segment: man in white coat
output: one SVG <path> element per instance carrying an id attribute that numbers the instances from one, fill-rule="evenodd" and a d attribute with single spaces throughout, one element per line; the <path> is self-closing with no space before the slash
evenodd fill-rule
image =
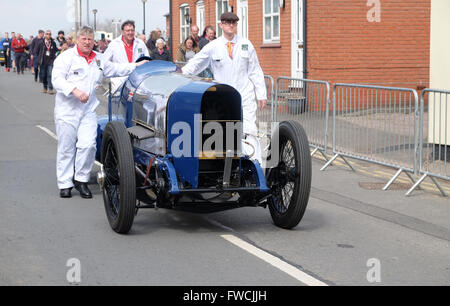
<path id="1" fill-rule="evenodd" d="M 145 43 L 140 39 L 135 37 L 135 25 L 134 21 L 128 20 L 122 24 L 122 35 L 112 41 L 109 45 L 104 54 L 104 59 L 110 61 L 114 63 L 131 63 L 136 62 L 139 58 L 144 57 L 149 57 L 149 52 Z M 126 78 L 111 78 L 112 91 L 113 95 L 121 86 Z"/>
<path id="2" fill-rule="evenodd" d="M 187 65 L 182 68 L 183 73 L 195 75 L 210 67 L 216 81 L 232 86 L 240 93 L 242 98 L 243 118 L 243 130 L 245 138 L 242 147 L 245 154 L 262 163 L 261 150 L 261 146 L 257 136 L 258 132 L 256 124 L 256 117 L 257 105 L 262 109 L 266 106 L 267 94 L 263 72 L 260 66 L 255 49 L 250 41 L 235 34 L 236 33 L 238 17 L 233 13 L 227 12 L 222 14 L 220 26 L 224 35 L 206 45 Z"/>
<path id="3" fill-rule="evenodd" d="M 78 34 L 78 44 L 60 55 L 55 61 L 52 76 L 53 85 L 57 92 L 54 112 L 54 116 L 58 140 L 57 163 L 57 182 L 61 198 L 71 198 L 71 191 L 74 186 L 83 198 L 93 198 L 87 184 L 95 160 L 97 129 L 97 120 L 96 109 L 99 103 L 96 97 L 96 89 L 101 83 L 103 77 L 125 76 L 133 72 L 136 67 L 145 63 L 145 61 L 135 64 L 115 64 L 104 60 L 101 55 L 92 51 L 94 46 L 94 31 L 89 27 L 83 27 Z"/>

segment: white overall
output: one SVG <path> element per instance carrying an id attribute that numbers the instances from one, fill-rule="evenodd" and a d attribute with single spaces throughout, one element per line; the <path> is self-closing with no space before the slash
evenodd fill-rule
<path id="1" fill-rule="evenodd" d="M 196 75 L 209 67 L 211 68 L 215 81 L 232 86 L 241 94 L 242 99 L 243 121 L 243 131 L 246 135 L 246 141 L 250 143 L 254 148 L 250 148 L 244 143 L 242 147 L 245 154 L 249 155 L 253 154 L 253 159 L 262 162 L 261 151 L 256 123 L 257 100 L 267 100 L 267 94 L 263 72 L 260 66 L 256 52 L 250 41 L 235 35 L 231 42 L 234 44 L 232 53 L 234 58 L 230 58 L 227 45 L 228 41 L 224 36 L 220 37 L 206 45 L 187 65 L 182 68 L 183 73 Z"/>
<path id="2" fill-rule="evenodd" d="M 55 60 L 52 75 L 52 82 L 57 93 L 55 102 L 54 117 L 58 139 L 57 166 L 57 181 L 59 190 L 73 187 L 73 179 L 82 182 L 89 182 L 90 173 L 94 163 L 96 151 L 97 121 L 96 109 L 99 104 L 96 94 L 96 89 L 101 83 L 103 77 L 125 76 L 129 74 L 136 68 L 136 64 L 114 64 L 104 60 L 102 54 L 98 54 L 89 65 L 85 58 L 78 54 L 77 46 L 63 53 Z M 76 88 L 89 95 L 89 100 L 85 105 L 71 93 Z"/>

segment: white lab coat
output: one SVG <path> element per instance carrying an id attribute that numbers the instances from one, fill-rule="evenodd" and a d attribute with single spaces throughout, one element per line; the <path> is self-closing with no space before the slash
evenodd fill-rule
<path id="1" fill-rule="evenodd" d="M 104 54 L 104 59 L 110 61 L 114 63 L 129 63 L 125 48 L 122 39 L 122 35 L 110 42 Z M 135 38 L 133 45 L 133 63 L 143 56 L 150 57 L 147 47 L 143 41 L 139 38 Z M 111 79 L 112 93 L 115 93 L 121 86 L 126 79 L 127 78 L 115 78 Z"/>
<path id="2" fill-rule="evenodd" d="M 97 130 L 97 120 L 96 109 L 99 104 L 96 94 L 96 90 L 101 83 L 103 77 L 127 76 L 136 68 L 136 64 L 114 64 L 103 59 L 103 55 L 97 54 L 91 64 L 87 63 L 86 59 L 78 54 L 77 46 L 63 53 L 55 60 L 52 75 L 52 81 L 54 88 L 57 92 L 55 102 L 54 116 L 58 141 L 57 166 L 57 180 L 59 190 L 73 187 L 72 179 L 82 182 L 88 182 L 95 159 Z M 85 105 L 71 93 L 76 88 L 89 95 L 89 100 Z"/>
<path id="3" fill-rule="evenodd" d="M 261 149 L 257 136 L 258 132 L 256 124 L 257 100 L 267 100 L 267 92 L 263 72 L 260 66 L 256 52 L 251 42 L 244 38 L 235 35 L 231 42 L 234 43 L 233 52 L 233 59 L 230 58 L 227 46 L 228 40 L 222 36 L 206 45 L 201 51 L 182 68 L 183 74 L 188 74 L 197 75 L 207 68 L 210 67 L 216 81 L 233 87 L 240 93 L 242 98 L 243 118 L 243 131 L 247 136 L 247 142 L 250 142 L 255 148 L 246 149 L 247 145 L 244 142 L 243 149 L 245 154 L 253 154 L 253 158 L 257 160 L 261 163 Z"/>

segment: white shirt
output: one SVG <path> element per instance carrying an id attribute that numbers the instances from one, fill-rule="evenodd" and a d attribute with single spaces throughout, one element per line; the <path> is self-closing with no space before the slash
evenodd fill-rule
<path id="1" fill-rule="evenodd" d="M 114 63 L 129 63 L 128 57 L 125 48 L 123 40 L 122 41 L 122 35 L 110 42 L 104 54 L 104 59 L 110 61 Z M 133 44 L 133 58 L 132 63 L 136 62 L 140 58 L 145 56 L 150 57 L 147 47 L 143 41 L 139 38 L 135 38 Z M 126 78 L 116 78 L 111 80 L 112 86 L 112 93 L 116 92 L 118 88 L 122 85 Z"/>
<path id="2" fill-rule="evenodd" d="M 96 97 L 96 89 L 101 83 L 103 77 L 108 77 L 125 76 L 131 73 L 136 68 L 136 64 L 132 63 L 120 64 L 115 64 L 105 60 L 102 54 L 97 54 L 89 65 L 87 60 L 77 52 L 79 48 L 75 47 L 61 54 L 55 61 L 52 73 L 52 83 L 57 93 L 55 103 L 55 118 L 73 117 L 75 118 L 80 117 L 89 112 L 94 112 L 100 102 Z M 89 100 L 85 105 L 71 93 L 76 88 L 89 95 Z"/>

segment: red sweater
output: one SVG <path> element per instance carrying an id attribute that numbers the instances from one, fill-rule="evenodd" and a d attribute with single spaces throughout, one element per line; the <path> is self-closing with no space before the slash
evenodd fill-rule
<path id="1" fill-rule="evenodd" d="M 13 48 L 15 53 L 23 53 L 27 45 L 26 41 L 23 38 L 19 41 L 16 37 L 12 42 L 12 48 Z"/>

